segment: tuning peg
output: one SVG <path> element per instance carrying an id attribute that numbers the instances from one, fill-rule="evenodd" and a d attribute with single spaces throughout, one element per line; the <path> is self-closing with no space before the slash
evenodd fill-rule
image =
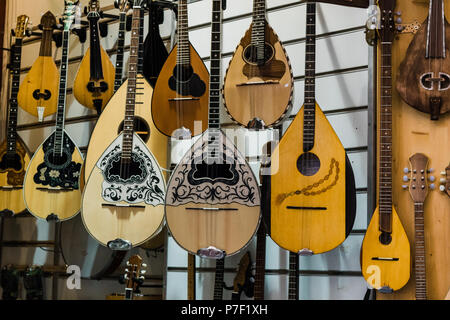
<path id="1" fill-rule="evenodd" d="M 430 189 L 433 190 L 435 189 L 435 184 L 433 183 L 429 185 Z"/>
<path id="2" fill-rule="evenodd" d="M 147 265 L 146 263 L 142 263 L 141 265 L 144 269 L 145 267 L 146 269 Z"/>
<path id="3" fill-rule="evenodd" d="M 427 170 L 428 173 L 432 173 L 436 170 L 433 168 L 431 168 Z"/>
<path id="4" fill-rule="evenodd" d="M 405 167 L 403 170 L 404 173 L 406 174 L 410 172 L 409 168 Z"/>
<path id="5" fill-rule="evenodd" d="M 408 185 L 402 185 L 403 190 L 404 189 L 408 189 Z"/>
<path id="6" fill-rule="evenodd" d="M 444 171 L 443 170 L 440 174 L 443 176 L 446 176 L 446 172 Z"/>
<path id="7" fill-rule="evenodd" d="M 129 269 L 127 267 L 125 270 L 126 273 L 129 273 Z"/>
<path id="8" fill-rule="evenodd" d="M 446 183 L 446 179 L 444 178 L 440 178 L 440 183 L 444 183 L 445 184 Z"/>
<path id="9" fill-rule="evenodd" d="M 429 176 L 428 180 L 429 178 L 429 181 L 434 182 L 436 180 L 434 176 Z"/>
<path id="10" fill-rule="evenodd" d="M 145 274 L 146 272 L 146 270 L 141 270 L 140 272 L 141 274 Z"/>
<path id="11" fill-rule="evenodd" d="M 395 15 L 400 16 L 402 15 L 402 12 L 400 11 L 398 11 L 394 13 Z"/>
<path id="12" fill-rule="evenodd" d="M 125 280 L 129 280 L 129 279 L 128 275 L 125 275 L 124 278 Z"/>
<path id="13" fill-rule="evenodd" d="M 444 185 L 440 185 L 439 189 L 441 192 L 445 192 L 445 186 Z"/>
<path id="14" fill-rule="evenodd" d="M 404 175 L 403 177 L 403 181 L 406 182 L 410 181 L 409 180 L 408 176 Z"/>
<path id="15" fill-rule="evenodd" d="M 141 280 L 145 280 L 145 277 L 144 276 L 140 276 L 139 279 Z"/>
<path id="16" fill-rule="evenodd" d="M 398 17 L 396 20 L 397 25 L 398 24 L 401 24 L 402 22 L 402 18 Z"/>
<path id="17" fill-rule="evenodd" d="M 126 263 L 127 266 L 130 266 L 130 262 L 128 260 Z"/>

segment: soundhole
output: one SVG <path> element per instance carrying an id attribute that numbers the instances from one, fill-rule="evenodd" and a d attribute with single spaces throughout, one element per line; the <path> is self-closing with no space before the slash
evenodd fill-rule
<path id="1" fill-rule="evenodd" d="M 183 65 L 176 65 L 174 69 L 173 74 L 174 78 L 179 82 L 185 82 L 189 81 L 193 74 L 194 74 L 193 69 L 191 65 L 187 66 Z"/>
<path id="2" fill-rule="evenodd" d="M 450 76 L 448 74 L 440 73 L 440 76 L 442 80 L 440 83 L 440 90 L 447 90 L 450 86 Z"/>
<path id="3" fill-rule="evenodd" d="M 140 138 L 146 143 L 147 143 L 150 137 L 150 128 L 147 122 L 147 121 L 140 117 L 135 117 L 134 120 L 134 132 L 137 133 Z M 123 130 L 124 126 L 124 122 L 123 120 L 119 126 L 118 133 L 119 135 Z"/>
<path id="4" fill-rule="evenodd" d="M 384 245 L 389 245 L 391 243 L 392 239 L 392 237 L 390 233 L 382 232 L 379 237 L 379 241 Z"/>
<path id="5" fill-rule="evenodd" d="M 262 64 L 267 62 L 273 58 L 274 54 L 274 49 L 270 44 L 266 43 L 265 42 L 264 51 L 264 61 L 258 61 L 257 54 L 257 48 L 255 45 L 251 45 L 247 46 L 244 50 L 243 57 L 246 62 L 252 64 Z"/>
<path id="6" fill-rule="evenodd" d="M 46 101 L 50 99 L 51 97 L 51 92 L 49 90 L 45 90 L 43 93 L 38 89 L 33 92 L 33 98 L 36 100 L 44 99 Z"/>
<path id="7" fill-rule="evenodd" d="M 309 176 L 311 176 L 315 174 L 319 171 L 320 167 L 320 160 L 315 154 L 308 152 L 309 153 L 304 153 L 298 158 L 297 163 L 297 167 L 299 171 L 302 175 Z"/>
<path id="8" fill-rule="evenodd" d="M 206 178 L 214 181 L 219 179 L 227 181 L 227 180 L 231 180 L 235 177 L 231 169 L 231 165 L 222 163 L 223 164 L 211 163 L 213 164 L 202 163 L 195 165 L 196 172 L 192 175 L 194 179 L 199 180 Z"/>
<path id="9" fill-rule="evenodd" d="M 67 166 L 71 161 L 71 155 L 67 154 L 67 153 L 64 149 L 62 153 L 63 154 L 54 153 L 52 148 L 51 150 L 47 151 L 46 155 L 45 156 L 45 160 L 48 166 L 49 167 L 55 169 L 61 169 L 67 167 Z"/>
<path id="10" fill-rule="evenodd" d="M 119 158 L 115 161 L 113 161 L 111 166 L 108 171 L 109 181 L 115 181 L 119 180 L 122 182 L 127 183 L 137 181 L 141 181 L 145 174 L 140 167 L 141 163 L 132 159 L 125 159 Z M 120 177 L 120 179 L 111 179 L 111 177 Z"/>
<path id="11" fill-rule="evenodd" d="M 16 171 L 21 171 L 22 169 L 22 164 L 20 156 L 16 153 L 12 154 L 5 153 L 2 158 L 0 162 L 0 170 L 4 171 L 8 169 L 12 169 Z"/>

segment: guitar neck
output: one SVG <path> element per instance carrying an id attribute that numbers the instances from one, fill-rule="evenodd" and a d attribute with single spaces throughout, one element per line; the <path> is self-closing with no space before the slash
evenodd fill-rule
<path id="1" fill-rule="evenodd" d="M 195 300 L 196 298 L 196 270 L 195 259 L 195 255 L 189 253 L 188 256 L 188 290 L 187 297 L 188 295 L 188 300 Z"/>
<path id="2" fill-rule="evenodd" d="M 41 43 L 39 55 L 40 56 L 50 57 L 52 54 L 52 43 L 53 39 L 52 38 L 53 32 L 53 28 L 43 28 L 42 38 Z"/>
<path id="3" fill-rule="evenodd" d="M 211 32 L 211 48 L 210 71 L 209 105 L 209 113 L 208 126 L 209 128 L 220 129 L 220 103 L 221 95 L 220 91 L 221 79 L 221 48 L 222 14 L 222 0 L 213 0 L 213 2 Z"/>
<path id="4" fill-rule="evenodd" d="M 316 51 L 316 4 L 312 2 L 307 2 L 306 37 L 305 67 L 304 106 L 303 140 L 303 151 L 306 152 L 310 151 L 314 147 L 315 139 L 315 73 L 316 63 L 315 59 Z"/>
<path id="5" fill-rule="evenodd" d="M 100 44 L 99 29 L 98 25 L 99 17 L 88 17 L 90 28 L 90 80 L 98 80 L 103 79 L 103 74 L 101 57 Z"/>
<path id="6" fill-rule="evenodd" d="M 64 30 L 62 38 L 62 53 L 60 69 L 60 79 L 59 86 L 58 105 L 56 119 L 56 124 L 54 146 L 54 153 L 57 154 L 62 155 L 63 149 L 63 140 L 65 120 L 66 95 L 67 87 L 67 73 L 68 61 L 69 39 L 69 34 L 70 34 L 68 30 Z"/>
<path id="7" fill-rule="evenodd" d="M 380 131 L 379 150 L 380 154 L 379 167 L 379 207 L 380 219 L 379 224 L 381 232 L 390 233 L 392 232 L 392 172 L 392 68 L 391 64 L 392 58 L 391 54 L 392 46 L 392 42 L 381 42 L 381 89 L 380 124 Z"/>
<path id="8" fill-rule="evenodd" d="M 265 58 L 265 37 L 266 15 L 266 0 L 254 0 L 253 5 L 253 15 L 252 28 L 251 41 L 252 45 L 256 48 L 256 56 L 258 62 L 264 62 Z"/>
<path id="9" fill-rule="evenodd" d="M 445 58 L 445 28 L 444 5 L 443 0 L 430 0 L 429 9 L 427 40 L 426 58 Z"/>
<path id="10" fill-rule="evenodd" d="M 126 104 L 124 124 L 122 148 L 122 159 L 127 160 L 131 159 L 133 143 L 134 123 L 136 97 L 137 81 L 138 61 L 139 49 L 141 17 L 141 7 L 134 7 L 133 10 L 132 26 L 131 35 L 130 54 L 128 66 L 128 80 Z"/>
<path id="11" fill-rule="evenodd" d="M 257 234 L 256 257 L 256 269 L 254 287 L 254 300 L 264 300 L 265 271 L 266 244 L 266 233 L 264 228 L 263 223 L 261 223 Z"/>
<path id="12" fill-rule="evenodd" d="M 216 260 L 216 270 L 215 275 L 214 294 L 213 299 L 216 300 L 222 300 L 223 298 L 223 291 L 224 271 L 224 258 Z"/>
<path id="13" fill-rule="evenodd" d="M 145 15 L 144 8 L 141 8 L 140 17 L 139 37 L 139 46 L 138 65 L 138 73 L 142 75 L 143 74 L 144 58 L 144 21 Z"/>
<path id="14" fill-rule="evenodd" d="M 414 203 L 415 219 L 415 283 L 416 287 L 415 291 L 416 299 L 419 300 L 427 300 L 426 275 L 426 268 L 425 247 L 424 224 L 424 203 Z"/>
<path id="15" fill-rule="evenodd" d="M 116 60 L 116 66 L 114 88 L 115 93 L 120 87 L 122 83 L 123 75 L 124 50 L 125 41 L 126 25 L 126 12 L 120 12 L 119 19 L 119 29 L 118 42 Z"/>
<path id="16" fill-rule="evenodd" d="M 186 65 L 186 66 L 190 65 L 190 48 L 188 32 L 188 15 L 187 0 L 178 0 L 178 20 L 177 25 L 178 39 L 177 43 L 178 47 L 177 56 L 177 65 Z"/>
<path id="17" fill-rule="evenodd" d="M 289 252 L 289 288 L 288 299 L 291 300 L 298 300 L 299 298 L 299 276 L 298 272 L 299 266 L 299 258 L 298 254 L 291 252 Z"/>
<path id="18" fill-rule="evenodd" d="M 20 68 L 21 64 L 22 44 L 22 38 L 16 38 L 15 44 L 12 48 L 11 52 L 12 56 L 12 85 L 11 94 L 9 102 L 9 109 L 7 123 L 7 153 L 14 154 L 16 151 L 17 127 L 18 109 L 18 105 L 17 98 L 19 89 L 20 81 Z"/>

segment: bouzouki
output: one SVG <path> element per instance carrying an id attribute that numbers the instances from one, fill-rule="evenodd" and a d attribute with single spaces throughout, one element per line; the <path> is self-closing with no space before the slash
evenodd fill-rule
<path id="1" fill-rule="evenodd" d="M 152 86 L 154 88 L 159 75 L 168 56 L 168 52 L 160 33 L 159 25 L 164 16 L 164 12 L 162 7 L 152 1 L 148 1 L 149 17 L 149 31 L 144 43 L 144 57 L 143 74 Z"/>
<path id="2" fill-rule="evenodd" d="M 139 29 L 141 22 L 141 7 L 143 0 L 134 0 L 130 52 L 126 93 L 124 122 L 123 130 L 102 153 L 97 160 L 83 192 L 82 205 L 82 218 L 86 229 L 94 239 L 113 250 L 128 250 L 143 243 L 158 234 L 163 225 L 164 217 L 165 181 L 159 164 L 143 140 L 138 136 L 135 126 L 135 107 L 138 103 L 137 98 L 144 88 L 145 80 L 138 76 Z"/>
<path id="3" fill-rule="evenodd" d="M 100 44 L 99 26 L 100 12 L 99 14 L 100 6 L 98 0 L 89 0 L 89 12 L 86 18 L 89 20 L 90 40 L 90 45 L 81 62 L 75 79 L 73 91 L 76 99 L 79 103 L 88 108 L 96 110 L 99 115 L 114 93 L 115 75 L 115 69 L 107 54 Z"/>
<path id="4" fill-rule="evenodd" d="M 223 300 L 224 277 L 224 268 L 225 260 L 226 259 L 222 258 L 216 260 L 215 280 L 214 283 L 214 291 L 213 300 Z"/>
<path id="5" fill-rule="evenodd" d="M 73 22 L 77 2 L 65 0 L 64 27 L 62 34 L 62 55 L 60 69 L 60 76 L 58 100 L 58 110 L 56 116 L 56 127 L 52 134 L 44 140 L 32 157 L 26 172 L 24 183 L 24 198 L 28 211 L 36 217 L 42 219 L 51 219 L 66 220 L 75 216 L 80 210 L 81 197 L 80 184 L 80 174 L 83 158 L 79 149 L 70 137 L 64 128 L 65 120 L 69 43 L 70 28 Z"/>
<path id="6" fill-rule="evenodd" d="M 410 174 L 409 181 L 409 192 L 414 202 L 415 230 L 414 270 L 415 274 L 415 294 L 416 300 L 427 300 L 426 267 L 426 261 L 425 230 L 424 203 L 427 196 L 429 187 L 428 184 L 428 159 L 424 154 L 418 153 L 410 157 L 409 160 L 411 169 L 409 170 Z"/>
<path id="7" fill-rule="evenodd" d="M 15 31 L 15 44 L 12 48 L 11 53 L 11 59 L 12 87 L 6 123 L 6 138 L 4 142 L 0 144 L 0 213 L 6 212 L 15 214 L 23 212 L 26 208 L 23 199 L 23 183 L 26 169 L 30 160 L 30 156 L 26 146 L 17 133 L 18 104 L 17 97 L 20 80 L 20 72 L 22 45 L 22 40 L 26 33 L 29 17 L 22 15 L 17 18 L 17 25 Z"/>
<path id="8" fill-rule="evenodd" d="M 396 87 L 402 99 L 408 104 L 418 110 L 430 114 L 432 120 L 438 120 L 439 116 L 450 111 L 450 51 L 448 47 L 450 43 L 450 25 L 446 19 L 444 13 L 444 0 L 429 0 L 429 15 L 420 28 L 418 32 L 414 37 L 407 50 L 405 58 L 400 65 L 396 82 Z"/>
<path id="9" fill-rule="evenodd" d="M 155 124 L 159 131 L 168 136 L 175 136 L 182 137 L 196 135 L 200 134 L 206 130 L 208 126 L 208 96 L 209 76 L 208 71 L 202 60 L 189 41 L 188 30 L 188 21 L 187 0 L 178 0 L 178 19 L 177 24 L 178 40 L 177 44 L 172 50 L 162 68 L 155 86 L 155 93 L 152 99 L 152 116 Z"/>
<path id="10" fill-rule="evenodd" d="M 212 20 L 211 69 L 208 130 L 198 139 L 184 156 L 174 170 L 168 184 L 165 205 L 166 221 L 169 229 L 175 241 L 183 248 L 189 252 L 203 257 L 219 259 L 226 255 L 231 255 L 238 252 L 249 243 L 256 232 L 260 221 L 260 196 L 258 183 L 251 169 L 245 159 L 233 144 L 220 129 L 220 89 L 221 71 L 220 67 L 221 53 L 222 0 L 213 0 Z"/>
<path id="11" fill-rule="evenodd" d="M 238 46 L 229 65 L 225 78 L 223 92 L 226 109 L 232 119 L 244 126 L 261 128 L 273 126 L 282 120 L 291 106 L 294 84 L 292 69 L 286 52 L 277 35 L 266 20 L 266 0 L 253 0 L 253 22 Z"/>
<path id="12" fill-rule="evenodd" d="M 341 244 L 351 231 L 356 213 L 356 204 L 355 181 L 352 167 L 342 144 L 315 99 L 315 38 L 316 3 L 307 2 L 305 77 L 305 99 L 304 104 L 272 153 L 268 175 L 263 175 L 263 194 L 266 199 L 264 214 L 268 233 L 275 242 L 284 249 L 304 255 L 318 254 L 332 250 Z"/>
<path id="13" fill-rule="evenodd" d="M 371 287 L 383 293 L 390 293 L 403 287 L 408 281 L 410 277 L 410 246 L 407 236 L 396 211 L 393 205 L 392 184 L 392 166 L 393 162 L 392 155 L 392 46 L 395 33 L 394 12 L 396 0 L 384 0 L 379 2 L 382 20 L 379 31 L 381 42 L 381 65 L 380 88 L 381 92 L 379 116 L 379 129 L 378 148 L 379 152 L 378 169 L 378 205 L 374 212 L 364 238 L 361 250 L 361 263 L 363 276 Z"/>
<path id="14" fill-rule="evenodd" d="M 39 121 L 43 121 L 46 116 L 54 114 L 57 110 L 58 96 L 57 97 L 59 78 L 59 73 L 55 63 L 52 57 L 52 37 L 56 22 L 55 16 L 49 11 L 41 17 L 42 34 L 42 38 L 38 60 L 36 60 L 19 88 L 18 101 L 20 107 L 27 112 L 37 117 Z"/>
<path id="15" fill-rule="evenodd" d="M 299 300 L 299 255 L 293 252 L 289 252 L 289 266 L 288 287 L 288 299 L 291 300 Z"/>

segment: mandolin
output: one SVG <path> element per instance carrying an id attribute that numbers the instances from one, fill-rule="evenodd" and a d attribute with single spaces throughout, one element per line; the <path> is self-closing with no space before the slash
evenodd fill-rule
<path id="1" fill-rule="evenodd" d="M 164 17 L 163 7 L 152 1 L 149 1 L 147 5 L 149 10 L 149 31 L 144 43 L 144 57 L 143 74 L 154 89 L 157 79 L 162 69 L 164 64 L 168 57 L 168 52 L 160 33 L 159 25 Z"/>
<path id="2" fill-rule="evenodd" d="M 268 174 L 263 176 L 263 193 L 266 200 L 264 213 L 268 235 L 282 248 L 301 255 L 317 254 L 329 251 L 337 247 L 346 239 L 352 228 L 356 212 L 356 204 L 355 181 L 352 167 L 342 144 L 315 99 L 315 35 L 316 3 L 307 2 L 305 77 L 305 99 L 304 104 L 273 151 Z"/>
<path id="3" fill-rule="evenodd" d="M 418 32 L 414 37 L 407 50 L 405 58 L 400 65 L 398 72 L 396 83 L 397 90 L 403 100 L 408 104 L 418 110 L 430 114 L 432 120 L 438 120 L 439 116 L 450 111 L 450 51 L 446 44 L 450 44 L 450 26 L 444 15 L 444 0 L 429 0 L 429 15 L 420 28 Z"/>
<path id="4" fill-rule="evenodd" d="M 250 27 L 242 39 L 236 50 L 230 63 L 225 77 L 223 93 L 225 106 L 232 119 L 244 126 L 251 127 L 255 126 L 259 128 L 272 126 L 280 122 L 286 114 L 291 104 L 294 86 L 293 74 L 287 54 L 277 35 L 266 20 L 266 0 L 253 0 L 253 19 Z"/>
<path id="5" fill-rule="evenodd" d="M 83 162 L 83 158 L 79 149 L 70 137 L 64 128 L 65 120 L 69 42 L 70 29 L 74 20 L 75 10 L 78 1 L 65 0 L 65 11 L 63 16 L 64 26 L 62 34 L 62 52 L 58 100 L 58 107 L 55 130 L 47 137 L 34 154 L 29 164 L 25 175 L 24 186 L 24 198 L 28 211 L 36 217 L 42 219 L 48 219 L 66 220 L 75 216 L 80 210 L 81 197 L 80 182 L 80 172 Z"/>
<path id="6" fill-rule="evenodd" d="M 414 203 L 415 229 L 414 272 L 415 270 L 415 294 L 416 300 L 427 300 L 426 266 L 426 260 L 425 231 L 424 226 L 425 222 L 424 211 L 424 203 L 428 193 L 428 162 L 428 158 L 423 154 L 417 153 L 412 156 L 409 159 L 411 169 L 406 168 L 404 171 L 410 173 L 410 177 L 405 176 L 405 180 L 409 180 L 409 192 Z"/>
<path id="7" fill-rule="evenodd" d="M 165 207 L 166 221 L 169 229 L 175 241 L 183 248 L 189 252 L 203 257 L 219 259 L 223 257 L 237 253 L 248 244 L 257 230 L 260 219 L 260 196 L 258 183 L 248 163 L 232 142 L 228 139 L 220 128 L 219 112 L 220 108 L 221 52 L 222 0 L 212 0 L 211 73 L 209 99 L 209 113 L 208 130 L 197 140 L 175 168 L 169 181 L 166 196 Z"/>
<path id="8" fill-rule="evenodd" d="M 289 265 L 288 286 L 288 299 L 291 300 L 299 300 L 299 256 L 298 254 L 293 252 L 289 252 Z"/>
<path id="9" fill-rule="evenodd" d="M 155 86 L 155 93 L 152 99 L 152 116 L 155 124 L 159 131 L 168 136 L 186 136 L 199 135 L 207 129 L 208 123 L 208 96 L 209 76 L 208 71 L 202 60 L 189 41 L 188 30 L 188 21 L 187 0 L 178 0 L 178 13 L 177 30 L 178 34 L 177 45 L 173 48 L 161 70 Z M 215 68 L 213 64 L 210 65 Z"/>
<path id="10" fill-rule="evenodd" d="M 143 243 L 158 234 L 163 226 L 164 216 L 165 180 L 158 162 L 143 140 L 138 134 L 135 127 L 135 106 L 141 103 L 136 99 L 143 93 L 145 80 L 138 73 L 139 32 L 141 21 L 141 7 L 143 0 L 134 0 L 131 36 L 130 55 L 128 66 L 128 76 L 125 99 L 120 101 L 125 105 L 123 124 L 123 129 L 111 143 L 103 151 L 98 158 L 91 172 L 83 193 L 82 206 L 82 218 L 86 229 L 95 240 L 113 250 L 128 250 Z"/>
<path id="11" fill-rule="evenodd" d="M 57 91 L 58 93 L 59 73 L 55 63 L 52 58 L 52 37 L 56 22 L 55 16 L 49 11 L 41 17 L 42 34 L 42 38 L 38 60 L 36 60 L 19 88 L 18 99 L 19 106 L 24 110 L 37 117 L 40 122 L 47 116 L 56 113 L 58 100 Z"/>
<path id="12" fill-rule="evenodd" d="M 446 193 L 450 198 L 450 163 L 449 166 L 447 166 L 444 172 L 441 172 L 441 175 L 445 177 L 440 179 L 440 191 Z"/>
<path id="13" fill-rule="evenodd" d="M 98 24 L 100 17 L 100 6 L 98 0 L 89 0 L 89 12 L 86 18 L 89 20 L 90 40 L 90 46 L 83 58 L 79 67 L 74 83 L 73 91 L 76 99 L 79 103 L 88 108 L 96 110 L 99 115 L 114 93 L 115 69 L 107 54 L 102 47 L 100 43 L 99 28 Z"/>
<path id="14" fill-rule="evenodd" d="M 0 144 L 0 212 L 16 214 L 22 212 L 26 209 L 23 198 L 23 183 L 26 169 L 30 160 L 30 156 L 27 148 L 17 132 L 18 104 L 17 98 L 20 80 L 20 71 L 22 47 L 22 40 L 25 36 L 29 19 L 26 15 L 22 15 L 17 18 L 17 25 L 15 31 L 15 43 L 11 50 L 11 61 L 12 85 L 11 96 L 9 100 L 9 108 L 7 113 L 6 130 L 6 138 L 4 142 Z"/>
<path id="15" fill-rule="evenodd" d="M 395 29 L 394 18 L 395 0 L 384 0 L 378 2 L 381 10 L 382 23 L 379 30 L 381 41 L 381 74 L 380 87 L 381 93 L 379 117 L 379 135 L 377 148 L 379 152 L 378 169 L 378 205 L 374 212 L 362 243 L 361 258 L 362 274 L 371 287 L 383 293 L 390 293 L 401 288 L 408 282 L 410 275 L 410 246 L 407 236 L 396 211 L 393 205 L 392 188 L 392 104 L 392 43 L 394 39 Z"/>
<path id="16" fill-rule="evenodd" d="M 224 277 L 224 268 L 225 260 L 226 259 L 222 258 L 216 260 L 215 280 L 214 283 L 214 291 L 213 300 L 223 300 Z"/>

